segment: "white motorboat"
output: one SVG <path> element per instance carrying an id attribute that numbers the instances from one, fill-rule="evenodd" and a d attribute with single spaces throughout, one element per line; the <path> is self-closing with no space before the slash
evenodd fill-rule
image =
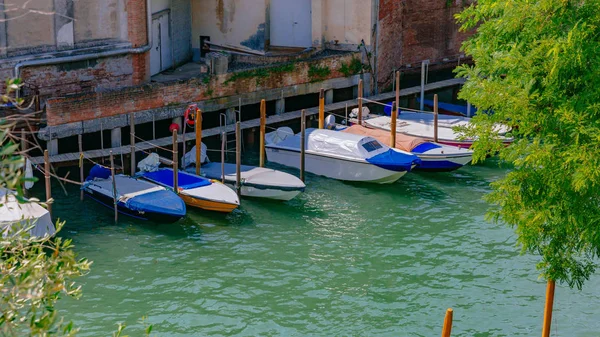
<path id="1" fill-rule="evenodd" d="M 391 183 L 396 181 L 421 162 L 417 157 L 409 153 L 393 150 L 371 137 L 362 136 L 323 129 L 307 129 L 305 143 L 305 170 L 311 173 L 339 180 L 379 183 Z M 295 168 L 300 168 L 300 148 L 301 134 L 294 135 L 292 130 L 286 126 L 266 135 L 266 153 L 269 161 Z"/>
<path id="2" fill-rule="evenodd" d="M 469 163 L 472 159 L 473 152 L 469 149 L 456 147 L 432 142 L 425 139 L 409 136 L 402 134 L 396 134 L 395 148 L 414 154 L 421 159 L 421 163 L 416 169 L 424 171 L 453 171 Z M 377 129 L 372 129 L 358 125 L 354 125 L 350 127 L 336 127 L 342 132 L 372 137 L 385 144 L 390 144 L 391 140 L 390 132 Z"/>
<path id="3" fill-rule="evenodd" d="M 428 140 L 433 140 L 434 133 L 433 114 L 406 112 L 402 111 L 398 118 L 396 128 L 397 132 L 403 134 L 410 136 L 424 138 Z M 460 126 L 464 126 L 470 124 L 470 119 L 466 117 L 443 115 L 438 115 L 438 143 L 464 148 L 468 148 L 472 146 L 474 139 L 460 139 L 460 135 L 452 129 L 453 127 Z M 391 117 L 387 116 L 376 116 L 371 115 L 363 121 L 363 125 L 367 127 L 389 131 L 391 128 Z M 500 134 L 508 132 L 508 127 L 504 126 L 499 126 L 497 131 L 499 137 L 506 146 L 513 142 L 512 138 L 503 136 Z"/>
<path id="4" fill-rule="evenodd" d="M 263 198 L 286 201 L 291 200 L 305 190 L 306 185 L 298 178 L 290 174 L 281 171 L 265 168 L 245 165 L 241 165 L 241 195 L 245 197 Z M 209 162 L 206 153 L 206 146 L 202 143 L 201 153 L 202 165 L 200 174 L 210 179 L 221 180 L 224 173 L 225 184 L 234 189 L 236 184 L 236 165 L 229 163 L 223 164 L 224 172 L 223 172 L 221 163 L 217 163 Z M 195 173 L 196 153 L 195 145 L 183 158 L 183 163 L 186 172 Z"/>
<path id="5" fill-rule="evenodd" d="M 30 237 L 35 237 L 40 238 L 46 236 L 53 236 L 56 230 L 48 210 L 35 202 L 19 203 L 13 191 L 4 188 L 0 188 L 0 226 L 1 236 L 4 237 L 15 234 L 22 230 L 29 228 L 28 233 Z"/>

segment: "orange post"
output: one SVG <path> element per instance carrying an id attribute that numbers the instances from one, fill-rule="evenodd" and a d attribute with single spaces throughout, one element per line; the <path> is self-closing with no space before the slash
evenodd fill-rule
<path id="1" fill-rule="evenodd" d="M 553 307 L 555 288 L 555 280 L 548 280 L 547 285 L 546 296 L 546 300 L 544 312 L 544 319 L 543 324 L 542 337 L 550 337 Z"/>
<path id="2" fill-rule="evenodd" d="M 441 336 L 444 337 L 450 337 L 451 335 L 453 316 L 453 309 L 449 308 L 448 308 L 445 316 L 443 328 Z"/>
<path id="3" fill-rule="evenodd" d="M 324 127 L 324 107 L 325 105 L 324 100 L 325 102 L 324 93 L 324 89 L 322 88 L 320 89 L 319 102 L 319 129 L 323 129 Z"/>
<path id="4" fill-rule="evenodd" d="M 396 103 L 397 102 L 394 102 L 392 107 L 391 116 L 390 131 L 391 135 L 390 142 L 390 146 L 391 148 L 395 148 L 396 144 L 396 136 L 398 109 Z"/>
<path id="5" fill-rule="evenodd" d="M 260 157 L 259 155 L 260 163 L 260 167 L 264 167 L 265 165 L 265 140 L 266 118 L 266 103 L 265 99 L 261 99 L 260 112 Z"/>

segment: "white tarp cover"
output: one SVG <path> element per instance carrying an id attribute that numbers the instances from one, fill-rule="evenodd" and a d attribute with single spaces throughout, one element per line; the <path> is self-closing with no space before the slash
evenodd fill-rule
<path id="1" fill-rule="evenodd" d="M 389 148 L 375 139 L 371 137 L 352 134 L 323 129 L 306 129 L 306 151 L 310 151 L 324 155 L 331 155 L 357 159 L 365 159 L 373 157 L 389 150 Z M 300 134 L 286 138 L 278 143 L 276 143 L 278 146 L 296 149 L 300 149 Z"/>
<path id="2" fill-rule="evenodd" d="M 143 172 L 154 172 L 158 170 L 160 163 L 160 159 L 157 153 L 152 153 L 142 160 L 137 164 L 138 169 Z"/>
<path id="3" fill-rule="evenodd" d="M 49 212 L 44 208 L 38 204 L 33 202 L 20 204 L 12 192 L 4 188 L 0 188 L 0 229 L 2 233 L 2 237 L 6 237 L 9 233 L 13 233 L 23 228 L 33 227 L 29 230 L 29 234 L 33 237 L 42 237 L 46 235 L 53 236 L 56 231 L 51 219 Z"/>
<path id="4" fill-rule="evenodd" d="M 182 159 L 182 165 L 184 168 L 191 165 L 196 163 L 196 146 L 193 146 L 191 150 L 184 155 Z M 207 154 L 207 146 L 203 143 L 201 143 L 201 163 L 205 163 L 208 161 Z"/>

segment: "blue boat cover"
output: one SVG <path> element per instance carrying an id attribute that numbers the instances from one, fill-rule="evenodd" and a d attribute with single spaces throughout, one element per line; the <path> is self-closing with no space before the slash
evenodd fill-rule
<path id="1" fill-rule="evenodd" d="M 448 103 L 442 102 L 438 102 L 438 105 L 439 109 L 440 109 L 452 112 L 459 113 L 465 116 L 467 115 L 467 111 L 468 109 L 466 105 L 459 105 Z M 433 107 L 434 103 L 432 100 L 428 100 L 427 99 L 423 100 L 424 105 L 430 106 Z M 471 114 L 473 115 L 477 112 L 477 108 L 472 106 L 471 109 Z M 420 98 L 417 98 L 417 102 L 420 102 Z"/>
<path id="2" fill-rule="evenodd" d="M 193 175 L 182 172 L 178 172 L 178 187 L 184 189 L 189 189 L 201 187 L 210 185 L 212 183 L 208 179 Z M 173 182 L 173 169 L 164 168 L 158 170 L 154 172 L 146 172 L 141 175 L 147 179 L 162 185 L 167 186 L 172 188 L 174 183 Z"/>
<path id="3" fill-rule="evenodd" d="M 388 170 L 400 172 L 405 171 L 410 171 L 413 165 L 418 165 L 422 162 L 417 156 L 403 153 L 390 149 L 387 151 L 379 154 L 370 158 L 366 158 L 367 162 Z"/>
<path id="4" fill-rule="evenodd" d="M 96 179 L 94 178 L 107 179 L 111 176 L 111 170 L 107 168 L 97 164 L 92 167 L 92 168 L 89 173 L 88 178 L 87 176 L 86 181 L 90 181 Z"/>
<path id="5" fill-rule="evenodd" d="M 171 191 L 167 190 L 161 190 L 136 196 L 128 200 L 124 205 L 131 210 L 138 211 L 148 212 L 178 216 L 185 216 L 186 212 L 185 202 L 181 198 Z"/>
<path id="6" fill-rule="evenodd" d="M 431 142 L 426 142 L 421 144 L 420 144 L 411 150 L 412 153 L 419 153 L 421 154 L 433 149 L 440 148 L 441 148 L 441 146 Z"/>

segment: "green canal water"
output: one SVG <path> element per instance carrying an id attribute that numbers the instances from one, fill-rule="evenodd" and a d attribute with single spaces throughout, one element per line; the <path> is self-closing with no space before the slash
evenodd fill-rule
<path id="1" fill-rule="evenodd" d="M 488 183 L 507 172 L 490 162 L 483 165 L 466 167 L 454 173 L 434 174 L 409 174 L 395 184 L 383 186 L 349 184 L 309 175 L 307 192 L 287 204 L 244 199 L 242 209 L 226 216 L 190 211 L 186 219 L 171 225 L 148 224 L 121 217 L 119 224 L 114 225 L 111 211 L 88 200 L 80 204 L 76 188 L 70 197 L 57 196 L 54 214 L 68 221 L 62 235 L 73 239 L 79 255 L 94 261 L 91 273 L 78 281 L 84 286 L 81 300 L 66 299 L 60 303 L 61 312 L 83 329 L 79 336 L 109 336 L 119 322 L 125 322 L 131 335 L 141 335 L 140 317 L 147 316 L 156 336 L 439 336 L 446 308 L 451 307 L 455 310 L 453 336 L 538 336 L 541 330 L 545 288 L 535 269 L 536 257 L 519 255 L 512 229 L 484 221 L 487 204 L 481 198 L 489 190 Z M 557 287 L 553 336 L 600 336 L 600 276 L 596 276 L 580 291 Z"/>

